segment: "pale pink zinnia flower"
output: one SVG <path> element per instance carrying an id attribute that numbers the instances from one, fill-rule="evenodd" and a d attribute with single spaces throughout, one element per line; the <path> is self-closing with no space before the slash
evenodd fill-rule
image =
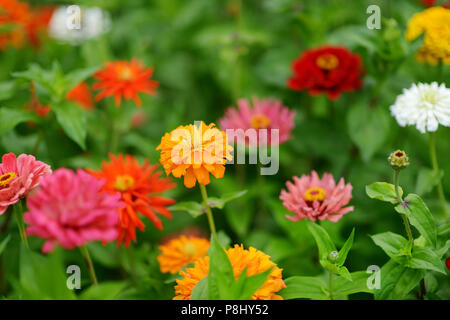
<path id="1" fill-rule="evenodd" d="M 321 180 L 314 170 L 311 175 L 303 175 L 299 178 L 293 177 L 294 183 L 288 181 L 286 184 L 288 191 L 282 190 L 280 197 L 284 206 L 291 212 L 296 214 L 294 216 L 288 215 L 285 217 L 293 221 L 299 221 L 306 218 L 315 221 L 316 219 L 323 220 L 327 219 L 333 222 L 340 220 L 344 214 L 353 211 L 354 206 L 343 207 L 348 204 L 352 197 L 352 187 L 350 183 L 345 184 L 343 177 L 336 186 L 333 176 L 325 172 Z"/>
<path id="2" fill-rule="evenodd" d="M 96 178 L 80 169 L 76 173 L 68 169 L 57 169 L 52 175 L 44 177 L 40 183 L 40 187 L 32 194 L 27 197 L 27 206 L 29 211 L 24 214 L 24 220 L 30 225 L 25 229 L 28 235 L 41 237 L 46 240 L 42 248 L 43 253 L 51 252 L 57 244 L 67 249 L 72 249 L 83 245 L 87 242 L 98 240 L 104 242 L 108 242 L 116 239 L 118 235 L 118 226 L 119 218 L 118 209 L 122 206 L 119 193 L 112 194 L 100 191 L 105 181 Z"/>
<path id="3" fill-rule="evenodd" d="M 291 111 L 287 107 L 283 106 L 281 101 L 271 98 L 259 100 L 253 97 L 253 108 L 247 99 L 239 99 L 237 103 L 238 109 L 232 107 L 228 108 L 223 118 L 218 121 L 223 129 L 241 129 L 245 131 L 249 129 L 256 129 L 259 134 L 260 129 L 267 129 L 267 135 L 263 134 L 255 135 L 247 135 L 247 139 L 243 134 L 236 131 L 237 138 L 239 143 L 244 143 L 248 145 L 277 145 L 287 141 L 290 137 L 291 130 L 294 128 L 294 123 L 295 111 Z M 275 129 L 279 130 L 279 137 L 278 141 L 272 141 L 271 136 L 271 131 Z"/>
<path id="4" fill-rule="evenodd" d="M 37 161 L 34 156 L 30 155 L 22 154 L 17 157 L 12 153 L 2 155 L 2 163 L 0 163 L 0 216 L 4 213 L 9 206 L 16 203 L 31 190 L 36 187 L 43 176 L 51 173 L 50 166 L 40 161 Z"/>

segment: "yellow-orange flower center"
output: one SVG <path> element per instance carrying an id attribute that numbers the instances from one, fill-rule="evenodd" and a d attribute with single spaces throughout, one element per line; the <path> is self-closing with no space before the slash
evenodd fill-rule
<path id="1" fill-rule="evenodd" d="M 337 57 L 335 55 L 328 53 L 326 53 L 321 55 L 316 59 L 316 63 L 319 68 L 326 70 L 330 70 L 334 69 L 339 66 L 339 61 Z"/>
<path id="2" fill-rule="evenodd" d="M 5 174 L 4 174 L 0 176 L 0 188 L 7 187 L 12 179 L 16 177 L 18 175 L 14 172 L 10 172 Z"/>
<path id="3" fill-rule="evenodd" d="M 125 66 L 119 71 L 119 76 L 121 80 L 129 80 L 133 77 L 133 73 L 131 69 L 129 67 Z"/>
<path id="4" fill-rule="evenodd" d="M 262 129 L 267 128 L 269 127 L 271 122 L 269 118 L 265 115 L 261 114 L 255 114 L 251 119 L 251 126 L 256 129 Z"/>
<path id="5" fill-rule="evenodd" d="M 184 253 L 189 256 L 194 256 L 196 255 L 198 250 L 197 251 L 197 246 L 192 242 L 186 242 L 186 244 L 184 246 Z"/>
<path id="6" fill-rule="evenodd" d="M 304 197 L 305 200 L 310 202 L 315 201 L 323 201 L 325 198 L 325 190 L 319 187 L 313 187 L 311 188 L 310 188 L 305 192 Z"/>
<path id="7" fill-rule="evenodd" d="M 117 176 L 116 181 L 114 185 L 115 189 L 119 190 L 120 191 L 125 191 L 132 187 L 133 186 L 135 181 L 134 181 L 133 177 L 132 177 L 128 175 L 119 175 L 121 176 Z"/>

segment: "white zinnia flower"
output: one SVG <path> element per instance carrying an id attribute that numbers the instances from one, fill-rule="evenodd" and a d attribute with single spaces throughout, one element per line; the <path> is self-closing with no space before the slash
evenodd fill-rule
<path id="1" fill-rule="evenodd" d="M 397 97 L 395 104 L 390 107 L 391 113 L 396 119 L 400 126 L 415 125 L 418 130 L 423 133 L 436 131 L 439 125 L 450 127 L 450 89 L 446 88 L 444 83 L 439 86 L 437 82 L 429 84 L 425 84 L 421 83 L 412 85 L 411 89 L 403 89 L 403 93 Z"/>
<path id="2" fill-rule="evenodd" d="M 108 13 L 97 7 L 86 8 L 75 6 L 61 6 L 56 9 L 53 14 L 49 23 L 48 32 L 50 36 L 58 40 L 77 44 L 89 39 L 95 38 L 108 31 L 110 27 L 110 17 Z"/>

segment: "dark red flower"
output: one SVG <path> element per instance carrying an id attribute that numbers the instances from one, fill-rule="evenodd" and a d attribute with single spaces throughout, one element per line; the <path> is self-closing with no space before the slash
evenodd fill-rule
<path id="1" fill-rule="evenodd" d="M 294 74 L 287 82 L 288 87 L 293 90 L 308 90 L 310 95 L 318 95 L 322 93 L 326 93 L 329 99 L 335 100 L 340 97 L 341 92 L 346 92 L 360 89 L 362 85 L 361 78 L 363 70 L 361 58 L 357 55 L 342 47 L 325 46 L 320 48 L 306 51 L 298 58 L 293 61 L 292 68 Z"/>
<path id="2" fill-rule="evenodd" d="M 446 265 L 448 270 L 449 269 L 450 271 L 450 258 L 449 256 L 446 260 Z"/>

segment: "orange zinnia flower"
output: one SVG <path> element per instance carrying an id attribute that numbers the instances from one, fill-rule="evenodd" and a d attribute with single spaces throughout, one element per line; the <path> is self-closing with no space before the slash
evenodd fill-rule
<path id="1" fill-rule="evenodd" d="M 200 125 L 196 125 L 180 126 L 171 132 L 165 134 L 156 150 L 161 150 L 161 154 L 160 161 L 164 168 L 167 175 L 171 173 L 175 177 L 179 178 L 184 175 L 184 184 L 187 188 L 191 188 L 195 186 L 197 179 L 199 184 L 206 185 L 210 183 L 210 173 L 216 178 L 221 178 L 224 176 L 226 160 L 232 160 L 231 151 L 234 149 L 228 144 L 226 133 L 216 128 L 214 123 L 207 125 L 202 121 Z"/>
<path id="2" fill-rule="evenodd" d="M 124 157 L 121 153 L 117 157 L 111 154 L 109 155 L 111 162 L 102 162 L 102 170 L 96 171 L 87 168 L 87 171 L 98 178 L 106 180 L 103 190 L 111 193 L 120 192 L 124 203 L 125 207 L 119 209 L 120 220 L 119 225 L 119 235 L 117 241 L 118 246 L 124 241 L 127 248 L 131 240 L 136 241 L 136 228 L 143 231 L 145 226 L 138 214 L 139 213 L 148 218 L 158 229 L 162 230 L 162 223 L 156 212 L 168 218 L 171 218 L 171 212 L 165 207 L 176 202 L 172 199 L 162 197 L 158 195 L 176 186 L 167 178 L 160 178 L 161 172 L 154 172 L 158 165 L 150 165 L 148 161 L 140 165 L 135 157 L 128 155 Z"/>
<path id="3" fill-rule="evenodd" d="M 141 101 L 138 95 L 139 92 L 148 93 L 146 94 L 155 95 L 155 90 L 159 85 L 158 81 L 150 80 L 153 73 L 153 67 L 147 68 L 142 67 L 141 63 L 135 59 L 131 59 L 131 62 L 121 61 L 109 62 L 105 64 L 105 68 L 97 72 L 93 77 L 100 82 L 94 84 L 93 88 L 96 90 L 103 90 L 96 96 L 96 100 L 98 101 L 106 97 L 114 96 L 116 106 L 120 105 L 122 96 L 125 100 L 133 99 L 137 106 L 141 106 Z"/>
<path id="4" fill-rule="evenodd" d="M 246 267 L 247 269 L 246 276 L 252 276 L 273 268 L 266 282 L 251 296 L 250 300 L 282 300 L 283 298 L 275 293 L 286 287 L 282 277 L 282 270 L 271 261 L 269 256 L 251 246 L 248 251 L 244 249 L 242 245 L 235 245 L 234 248 L 230 248 L 226 252 L 232 266 L 236 280 Z M 195 285 L 209 273 L 209 258 L 207 256 L 196 261 L 193 268 L 187 268 L 186 271 L 181 271 L 180 274 L 183 278 L 177 281 L 175 288 L 175 295 L 174 300 L 189 300 Z"/>
<path id="5" fill-rule="evenodd" d="M 210 245 L 210 243 L 208 239 L 198 237 L 181 235 L 168 241 L 166 244 L 159 246 L 161 253 L 157 258 L 160 265 L 161 272 L 165 273 L 169 272 L 172 274 L 176 274 L 184 267 L 190 263 L 195 261 L 200 258 L 206 256 Z"/>
<path id="6" fill-rule="evenodd" d="M 7 31 L 0 31 L 0 50 L 4 50 L 9 44 L 15 48 L 19 48 L 23 44 L 26 34 L 26 26 L 32 14 L 29 7 L 28 3 L 24 2 L 20 2 L 16 0 L 0 0 L 0 27 L 8 27 Z"/>
<path id="7" fill-rule="evenodd" d="M 93 100 L 92 97 L 89 87 L 86 83 L 87 82 L 81 82 L 73 88 L 67 93 L 66 97 L 67 99 L 76 103 L 81 107 L 86 110 L 91 110 L 94 106 Z"/>

